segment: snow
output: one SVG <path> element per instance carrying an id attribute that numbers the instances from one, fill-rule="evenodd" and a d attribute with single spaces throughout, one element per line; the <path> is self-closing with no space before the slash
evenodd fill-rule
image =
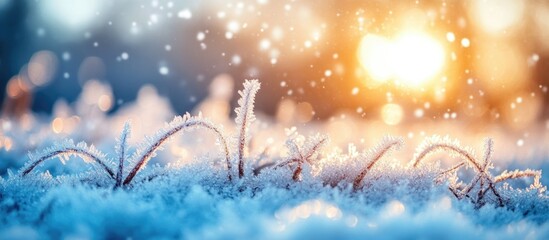
<path id="1" fill-rule="evenodd" d="M 184 9 L 178 12 L 178 17 L 181 18 L 186 19 L 190 19 L 192 16 L 192 12 L 188 9 Z"/>
<path id="2" fill-rule="evenodd" d="M 162 75 L 168 75 L 169 73 L 169 68 L 165 66 L 161 66 L 160 68 L 159 66 L 159 73 Z"/>
<path id="3" fill-rule="evenodd" d="M 58 103 L 55 118 L 69 118 L 74 111 L 84 113 L 70 130 L 55 133 L 49 119 L 36 116 L 29 128 L 22 123 L 2 120 L 4 137 L 12 140 L 12 146 L 1 150 L 2 158 L 0 184 L 0 239 L 44 239 L 75 238 L 93 239 L 116 238 L 148 239 L 152 238 L 215 239 L 470 239 L 549 239 L 549 199 L 534 157 L 514 165 L 504 160 L 505 146 L 514 145 L 513 141 L 499 143 L 502 137 L 486 140 L 481 156 L 476 154 L 468 139 L 459 142 L 453 137 L 426 137 L 426 132 L 407 129 L 409 138 L 391 137 L 377 126 L 372 126 L 367 136 L 363 136 L 356 127 L 347 132 L 345 125 L 362 126 L 350 117 L 343 117 L 298 128 L 288 128 L 272 119 L 254 111 L 254 97 L 261 94 L 259 80 L 244 82 L 235 121 L 230 121 L 229 116 L 217 116 L 215 123 L 200 114 L 177 116 L 170 123 L 164 123 L 174 115 L 168 104 L 150 86 L 142 89 L 135 103 L 128 103 L 110 117 L 103 111 L 89 111 L 97 108 L 97 96 L 91 93 L 110 88 L 97 83 L 89 85 L 76 104 Z M 49 158 L 25 173 L 30 166 L 53 153 L 59 153 L 62 164 Z M 229 98 L 212 96 L 209 102 L 222 101 L 221 106 L 228 106 Z M 125 184 L 120 184 L 134 169 L 136 174 Z M 190 131 L 175 137 L 176 132 L 199 128 L 204 130 Z M 349 137 L 361 143 L 351 144 L 341 137 Z M 377 138 L 376 128 L 387 137 Z M 483 188 L 492 183 L 495 191 Z M 83 156 L 84 161 L 76 161 L 76 155 Z M 239 170 L 240 161 L 243 166 L 242 176 Z M 31 149 L 31 153 L 28 158 L 24 152 Z M 114 174 L 104 174 L 108 168 Z M 187 155 L 176 155 L 183 150 Z M 465 188 L 463 182 L 471 182 Z"/>

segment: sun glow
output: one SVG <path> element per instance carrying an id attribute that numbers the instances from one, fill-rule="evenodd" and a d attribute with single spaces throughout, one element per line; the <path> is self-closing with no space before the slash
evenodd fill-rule
<path id="1" fill-rule="evenodd" d="M 416 32 L 407 32 L 398 36 L 394 39 L 389 39 L 378 35 L 370 34 L 365 36 L 360 43 L 358 51 L 358 58 L 360 63 L 365 69 L 373 80 L 380 82 L 384 82 L 392 80 L 399 84 L 410 86 L 422 86 L 437 75 L 441 71 L 444 64 L 445 54 L 444 50 L 441 44 L 436 40 L 424 33 Z"/>

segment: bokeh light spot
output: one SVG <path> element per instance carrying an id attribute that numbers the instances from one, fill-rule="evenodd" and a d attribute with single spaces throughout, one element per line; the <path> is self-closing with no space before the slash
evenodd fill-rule
<path id="1" fill-rule="evenodd" d="M 381 117 L 383 121 L 384 122 L 389 125 L 396 125 L 400 123 L 402 121 L 403 117 L 403 110 L 401 106 L 397 104 L 391 103 L 384 105 L 381 110 Z"/>
<path id="2" fill-rule="evenodd" d="M 423 33 L 415 32 L 405 32 L 393 40 L 383 37 L 375 35 L 368 35 L 363 38 L 360 44 L 358 52 L 359 62 L 366 70 L 372 79 L 379 82 L 384 82 L 390 80 L 394 80 L 398 83 L 408 86 L 420 86 L 432 79 L 441 71 L 444 65 L 445 55 L 444 49 L 438 41 Z"/>

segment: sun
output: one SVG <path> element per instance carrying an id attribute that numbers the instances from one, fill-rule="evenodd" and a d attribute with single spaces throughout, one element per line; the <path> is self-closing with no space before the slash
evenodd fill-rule
<path id="1" fill-rule="evenodd" d="M 399 84 L 415 87 L 423 86 L 441 72 L 444 65 L 445 55 L 445 51 L 439 41 L 422 32 L 411 31 L 405 32 L 392 39 L 373 34 L 366 35 L 361 41 L 358 50 L 358 58 L 360 63 L 368 73 L 373 80 L 380 82 L 384 82 L 392 80 Z"/>

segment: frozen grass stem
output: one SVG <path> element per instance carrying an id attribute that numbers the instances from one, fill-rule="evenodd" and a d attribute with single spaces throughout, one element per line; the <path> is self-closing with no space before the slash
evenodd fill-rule
<path id="1" fill-rule="evenodd" d="M 243 161 L 245 153 L 245 149 L 249 140 L 248 134 L 250 125 L 255 120 L 254 111 L 254 102 L 255 96 L 260 88 L 260 83 L 256 80 L 246 80 L 244 83 L 244 89 L 238 92 L 241 97 L 238 101 L 239 107 L 235 109 L 237 115 L 235 119 L 238 129 L 238 137 L 237 135 L 238 143 L 237 153 L 238 155 L 238 175 L 241 179 L 244 175 L 244 163 Z"/>

